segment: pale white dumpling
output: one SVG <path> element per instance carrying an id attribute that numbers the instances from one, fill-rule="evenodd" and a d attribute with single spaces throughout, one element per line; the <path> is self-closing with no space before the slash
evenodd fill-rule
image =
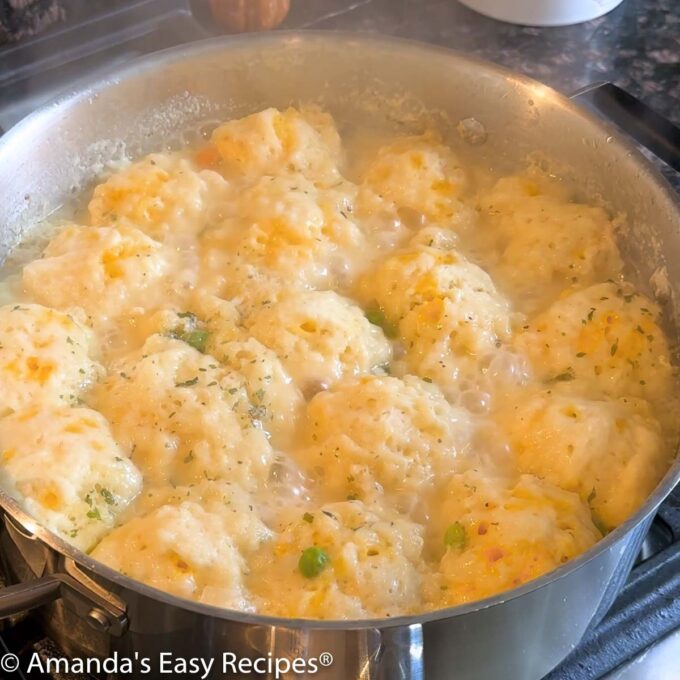
<path id="1" fill-rule="evenodd" d="M 23 271 L 23 281 L 27 294 L 40 303 L 60 309 L 82 307 L 94 322 L 104 322 L 125 313 L 132 304 L 145 302 L 150 290 L 168 270 L 168 261 L 160 245 L 137 229 L 126 227 L 88 227 L 72 226 L 64 229 L 52 240 L 43 253 L 43 257 L 28 264 Z"/>
<path id="2" fill-rule="evenodd" d="M 644 296 L 636 292 L 629 284 L 605 283 L 567 293 L 543 313 L 537 316 L 516 339 L 516 347 L 529 357 L 537 377 L 548 383 L 559 383 L 562 388 L 585 395 L 636 396 L 652 400 L 660 398 L 668 393 L 672 372 L 667 341 L 658 324 L 659 308 Z"/>
<path id="3" fill-rule="evenodd" d="M 390 257 L 363 279 L 360 293 L 366 304 L 378 306 L 390 324 L 397 328 L 406 346 L 406 364 L 412 372 L 436 382 L 451 396 L 456 393 L 463 380 L 472 385 L 481 380 L 483 373 L 503 343 L 509 341 L 512 325 L 510 304 L 497 290 L 488 274 L 455 251 L 421 245 L 414 245 Z"/>
<path id="4" fill-rule="evenodd" d="M 240 374 L 245 381 L 246 390 L 254 413 L 264 429 L 271 435 L 272 443 L 279 448 L 290 445 L 296 431 L 304 406 L 304 398 L 276 354 L 255 339 L 251 338 L 243 341 L 234 341 L 219 345 L 210 341 L 207 349 L 226 366 Z"/>
<path id="5" fill-rule="evenodd" d="M 234 543 L 221 516 L 207 511 L 198 503 L 186 501 L 179 504 L 164 505 L 144 517 L 136 517 L 112 532 L 97 546 L 92 555 L 95 559 L 143 583 L 178 596 L 209 604 L 239 610 L 252 610 L 249 597 L 243 585 L 243 575 L 246 569 L 244 560 Z"/>
<path id="6" fill-rule="evenodd" d="M 107 379 L 99 386 L 94 400 L 97 407 L 109 418 L 116 436 L 143 472 L 146 480 L 155 484 L 190 484 L 205 479 L 233 479 L 249 489 L 256 488 L 267 475 L 271 454 L 271 447 L 259 420 L 260 412 L 249 400 L 243 376 L 221 367 L 215 358 L 201 353 L 182 340 L 153 335 L 138 352 L 134 352 L 113 365 Z"/>
<path id="7" fill-rule="evenodd" d="M 637 400 L 598 401 L 547 392 L 507 405 L 499 417 L 504 427 L 520 470 L 537 475 L 565 489 L 579 493 L 583 501 L 589 503 L 602 526 L 611 529 L 626 520 L 647 498 L 661 478 L 669 463 L 668 452 L 663 440 L 659 423 L 651 416 L 647 405 Z"/>
<path id="8" fill-rule="evenodd" d="M 101 414 L 90 409 L 52 406 L 33 406 L 0 419 L 0 475 L 3 487 L 18 498 L 27 511 L 47 527 L 60 534 L 81 549 L 87 550 L 114 526 L 118 517 L 138 494 L 142 486 L 141 474 L 114 440 L 107 422 Z"/>
<path id="9" fill-rule="evenodd" d="M 473 601 L 519 586 L 555 568 L 585 551 L 602 536 L 591 520 L 590 512 L 579 496 L 531 475 L 521 475 L 517 480 L 499 476 L 494 471 L 480 469 L 454 475 L 446 484 L 433 514 L 433 554 L 441 556 L 436 572 L 425 581 L 424 598 L 437 606 L 451 606 Z"/>
<path id="10" fill-rule="evenodd" d="M 391 377 L 360 376 L 343 380 L 327 391 L 317 394 L 308 405 L 306 430 L 308 446 L 299 456 L 309 474 L 317 478 L 327 492 L 340 499 L 351 496 L 367 499 L 386 492 L 404 511 L 411 510 L 417 503 L 418 497 L 436 477 L 455 469 L 458 456 L 464 456 L 469 447 L 473 429 L 469 414 L 464 410 L 451 406 L 436 387 L 409 375 L 403 380 Z"/>
<path id="11" fill-rule="evenodd" d="M 89 357 L 93 334 L 72 317 L 61 312 L 34 304 L 0 306 L 0 414 L 25 407 L 35 402 L 54 404 L 75 404 L 81 395 L 101 374 L 102 368 Z"/>
<path id="12" fill-rule="evenodd" d="M 242 193 L 233 208 L 233 214 L 218 227 L 206 231 L 200 239 L 203 287 L 226 297 L 246 300 L 261 299 L 259 279 L 271 280 L 277 289 L 312 288 L 332 284 L 335 278 L 343 275 L 342 265 L 348 254 L 360 252 L 363 241 L 361 232 L 349 216 L 354 194 L 351 185 L 343 183 L 331 189 L 321 189 L 302 175 L 264 177 Z"/>
<path id="13" fill-rule="evenodd" d="M 236 178 L 248 178 L 292 172 L 298 172 L 310 177 L 322 179 L 331 182 L 338 177 L 337 168 L 342 159 L 340 140 L 333 120 L 329 115 L 314 107 L 308 107 L 301 110 L 289 109 L 282 111 L 272 108 L 235 120 L 229 121 L 216 128 L 212 135 L 212 141 L 222 159 L 225 173 Z"/>
<path id="14" fill-rule="evenodd" d="M 471 215 L 460 199 L 467 185 L 467 176 L 453 152 L 434 133 L 420 136 L 403 137 L 379 149 L 375 158 L 367 166 L 363 174 L 359 197 L 359 212 L 367 218 L 381 214 L 398 218 L 406 230 L 422 227 L 424 223 L 431 222 L 453 226 L 468 222 Z"/>
<path id="15" fill-rule="evenodd" d="M 208 512 L 220 518 L 219 528 L 224 529 L 240 552 L 245 555 L 257 549 L 272 537 L 273 533 L 265 524 L 259 514 L 254 496 L 246 491 L 239 485 L 230 480 L 224 481 L 205 480 L 188 486 L 147 486 L 144 493 L 137 501 L 135 507 L 136 514 L 140 516 L 146 515 L 165 505 L 179 505 L 186 501 L 199 504 Z"/>
<path id="16" fill-rule="evenodd" d="M 253 314 L 247 325 L 249 333 L 275 352 L 298 385 L 308 393 L 329 386 L 342 377 L 369 372 L 390 362 L 392 353 L 390 344 L 379 327 L 369 322 L 360 308 L 350 300 L 330 291 L 319 292 L 315 291 L 284 296 L 279 302 L 263 306 Z"/>
<path id="17" fill-rule="evenodd" d="M 117 172 L 96 187 L 88 208 L 92 226 L 104 226 L 121 225 L 135 227 L 157 240 L 176 240 L 196 234 L 221 216 L 225 201 L 229 194 L 229 185 L 218 173 L 208 170 L 197 170 L 189 160 L 164 154 L 153 154 Z"/>
<path id="18" fill-rule="evenodd" d="M 554 295 L 559 289 L 571 284 L 587 285 L 596 281 L 615 277 L 620 273 L 622 265 L 614 237 L 614 224 L 603 209 L 571 201 L 564 190 L 552 184 L 534 181 L 529 177 L 516 176 L 501 179 L 480 201 L 485 227 L 491 231 L 489 235 L 500 258 L 496 269 L 503 284 L 511 289 L 529 307 Z"/>
<path id="19" fill-rule="evenodd" d="M 349 619 L 404 615 L 416 610 L 420 599 L 421 573 L 422 527 L 403 518 L 397 514 L 368 507 L 357 500 L 325 505 L 305 514 L 300 513 L 276 539 L 253 558 L 248 584 L 259 607 L 272 614 L 290 617 Z M 326 568 L 313 578 L 301 574 L 299 562 L 302 551 L 315 546 L 324 551 L 328 558 Z"/>

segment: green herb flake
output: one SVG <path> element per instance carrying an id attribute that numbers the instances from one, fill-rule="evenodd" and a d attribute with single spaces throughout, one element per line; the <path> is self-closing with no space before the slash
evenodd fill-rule
<path id="1" fill-rule="evenodd" d="M 176 387 L 182 387 L 180 388 L 195 386 L 198 382 L 198 377 L 195 377 L 191 379 L 183 382 L 177 383 L 176 382 Z"/>
<path id="2" fill-rule="evenodd" d="M 302 517 L 303 521 L 310 524 L 312 523 L 314 519 L 314 515 L 308 512 L 305 512 Z"/>
<path id="3" fill-rule="evenodd" d="M 575 379 L 575 375 L 571 369 L 570 369 L 553 377 L 549 382 L 565 382 L 570 381 Z"/>
<path id="4" fill-rule="evenodd" d="M 618 349 L 618 338 L 612 345 L 610 349 L 610 354 L 612 357 L 617 353 Z"/>
<path id="5" fill-rule="evenodd" d="M 116 503 L 114 496 L 109 489 L 103 487 L 98 490 L 100 494 L 104 500 L 108 505 L 115 505 Z"/>
<path id="6" fill-rule="evenodd" d="M 92 509 L 86 513 L 86 516 L 90 519 L 94 519 L 100 521 L 102 520 L 99 509 L 98 508 L 94 508 Z"/>

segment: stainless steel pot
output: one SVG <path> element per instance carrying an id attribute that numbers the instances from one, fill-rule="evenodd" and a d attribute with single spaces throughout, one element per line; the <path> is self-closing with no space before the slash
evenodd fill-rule
<path id="1" fill-rule="evenodd" d="M 284 34 L 208 41 L 153 55 L 82 91 L 64 98 L 28 118 L 0 141 L 0 256 L 14 246 L 26 230 L 88 184 L 109 157 L 125 149 L 131 156 L 161 148 L 201 124 L 271 106 L 284 106 L 301 101 L 319 101 L 341 119 L 408 129 L 427 118 L 454 134 L 456 121 L 472 117 L 484 125 L 488 139 L 473 152 L 493 169 L 511 170 L 535 152 L 574 181 L 587 196 L 600 196 L 614 211 L 626 213 L 628 226 L 621 232 L 621 245 L 638 281 L 669 282 L 658 287 L 669 331 L 675 340 L 678 328 L 675 304 L 680 288 L 680 209 L 673 191 L 645 159 L 613 130 L 549 88 L 496 67 L 442 49 L 376 37 L 322 33 Z M 675 465 L 640 511 L 583 556 L 518 589 L 473 604 L 416 616 L 384 620 L 325 622 L 280 619 L 223 610 L 183 600 L 142 585 L 92 560 L 37 524 L 10 498 L 0 493 L 5 527 L 0 538 L 5 565 L 18 584 L 0 592 L 0 617 L 41 606 L 47 626 L 68 653 L 157 659 L 160 653 L 217 659 L 211 677 L 221 677 L 221 653 L 230 651 L 240 657 L 317 658 L 326 651 L 334 660 L 315 675 L 321 678 L 423 678 L 526 679 L 542 677 L 574 648 L 590 625 L 605 613 L 625 580 L 656 509 L 680 477 L 680 464 Z M 652 128 L 635 115 L 616 93 L 605 87 L 588 93 L 595 106 L 609 107 L 623 124 L 636 122 L 635 134 L 671 161 L 677 151 L 662 120 Z"/>

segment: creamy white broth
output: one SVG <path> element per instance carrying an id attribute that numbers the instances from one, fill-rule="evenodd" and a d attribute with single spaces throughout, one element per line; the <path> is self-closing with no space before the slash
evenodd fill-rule
<path id="1" fill-rule="evenodd" d="M 660 414 L 673 392 L 673 372 L 657 306 L 622 279 L 612 217 L 600 208 L 576 202 L 560 182 L 530 168 L 514 176 L 494 178 L 446 144 L 435 132 L 399 137 L 356 130 L 344 141 L 330 116 L 315 108 L 266 111 L 218 126 L 207 141 L 173 152 L 154 154 L 118 170 L 95 188 L 75 221 L 44 226 L 39 258 L 29 243 L 6 265 L 0 321 L 0 472 L 3 485 L 40 521 L 105 563 L 141 581 L 183 597 L 248 611 L 307 618 L 363 618 L 408 614 L 471 601 L 523 584 L 585 551 L 638 508 L 670 465 L 672 434 Z"/>

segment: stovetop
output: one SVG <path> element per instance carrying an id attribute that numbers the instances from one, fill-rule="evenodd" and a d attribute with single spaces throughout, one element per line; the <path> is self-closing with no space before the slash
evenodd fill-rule
<path id="1" fill-rule="evenodd" d="M 76 88 L 80 82 L 103 74 L 121 64 L 146 53 L 217 34 L 205 8 L 205 0 L 69 0 L 67 21 L 38 36 L 13 45 L 0 46 L 0 134 L 43 103 L 63 91 Z M 610 612 L 559 667 L 544 680 L 648 680 L 677 680 L 680 651 L 680 486 L 662 506 L 646 539 L 643 550 L 629 580 Z M 366 29 L 409 34 L 401 29 L 412 15 L 415 0 L 293 0 L 293 11 L 285 26 L 290 28 L 319 27 Z M 36 650 L 45 658 L 63 657 L 56 645 L 44 636 L 35 617 L 31 616 L 4 625 L 0 631 L 0 655 L 11 651 L 26 660 Z M 513 31 L 462 10 L 467 29 L 510 37 L 539 35 L 531 29 Z M 0 678 L 27 680 L 48 678 L 44 673 L 0 673 Z M 422 5 L 434 8 L 436 21 L 446 12 L 458 12 L 435 0 L 427 0 Z M 493 60 L 487 46 L 473 51 Z M 83 678 L 54 675 L 55 680 L 84 680 Z M 662 6 L 667 0 L 652 0 Z M 660 54 L 662 64 L 669 55 Z M 456 4 L 451 0 L 446 0 L 447 6 Z"/>

